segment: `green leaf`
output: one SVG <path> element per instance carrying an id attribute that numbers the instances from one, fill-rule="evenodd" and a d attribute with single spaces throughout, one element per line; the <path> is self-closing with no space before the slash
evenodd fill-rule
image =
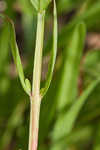
<path id="1" fill-rule="evenodd" d="M 54 18 L 53 33 L 53 42 L 52 55 L 50 61 L 49 67 L 47 75 L 47 77 L 44 88 L 41 89 L 41 96 L 43 97 L 46 93 L 50 85 L 52 79 L 54 67 L 56 59 L 57 51 L 57 13 L 55 0 L 54 1 Z"/>
<path id="2" fill-rule="evenodd" d="M 46 10 L 46 9 L 51 1 L 52 0 L 30 0 L 33 6 L 36 10 L 37 12 L 41 11 L 39 12 Z"/>
<path id="3" fill-rule="evenodd" d="M 25 109 L 25 103 L 26 102 L 22 101 L 18 104 L 17 105 L 13 112 L 9 118 L 6 126 L 7 126 L 3 135 L 0 141 L 0 145 L 1 149 L 5 149 L 10 143 L 12 139 L 14 131 L 15 131 L 18 126 L 19 126 L 21 120 L 22 122 L 23 118 L 24 114 L 23 116 Z"/>
<path id="4" fill-rule="evenodd" d="M 75 99 L 77 88 L 77 83 L 79 71 L 80 61 L 82 54 L 83 49 L 85 41 L 86 29 L 84 23 L 79 23 L 72 32 L 70 36 L 68 37 L 70 38 L 68 43 L 66 43 L 67 47 L 66 45 L 65 51 L 64 62 L 62 67 L 63 67 L 62 73 L 59 85 L 58 96 L 57 94 L 58 102 L 58 110 L 60 110 L 64 108 L 67 104 L 72 102 L 73 99 Z"/>
<path id="5" fill-rule="evenodd" d="M 11 49 L 15 64 L 16 64 L 16 66 L 19 76 L 22 86 L 25 92 L 29 95 L 30 95 L 29 91 L 27 91 L 27 88 L 25 83 L 25 79 L 23 69 L 20 57 L 18 47 L 16 41 L 15 31 L 13 22 L 11 21 L 13 20 L 11 20 L 6 16 L 2 14 L 0 14 L 0 18 L 1 17 L 8 23 L 10 34 L 10 43 Z M 31 92 L 31 89 L 30 90 Z"/>
<path id="6" fill-rule="evenodd" d="M 77 143 L 81 143 L 81 141 L 87 141 L 87 144 L 89 140 L 93 133 L 93 131 L 92 126 L 88 125 L 86 126 L 79 127 L 74 129 L 72 133 L 67 136 L 66 136 L 60 140 L 56 142 L 53 143 L 50 149 L 51 150 L 64 150 L 68 148 L 69 150 L 70 145 L 75 145 Z"/>
<path id="7" fill-rule="evenodd" d="M 48 6 L 51 1 L 52 0 L 41 0 L 40 3 L 40 10 L 45 10 Z"/>
<path id="8" fill-rule="evenodd" d="M 86 73 L 90 75 L 88 76 L 92 76 L 98 78 L 99 78 L 100 74 L 100 50 L 93 50 L 89 51 L 86 55 L 85 60 L 84 58 L 84 63 L 83 68 Z"/>
<path id="9" fill-rule="evenodd" d="M 27 79 L 25 79 L 25 83 L 28 93 L 31 93 L 31 85 L 29 80 Z"/>
<path id="10" fill-rule="evenodd" d="M 0 74 L 4 69 L 4 64 L 6 64 L 8 55 L 9 44 L 8 39 L 9 41 L 9 29 L 7 25 L 4 25 L 2 29 L 2 31 L 0 37 Z"/>
<path id="11" fill-rule="evenodd" d="M 78 8 L 81 2 L 81 6 L 82 5 L 84 1 L 87 1 L 85 0 L 80 0 L 82 1 L 78 0 L 73 1 L 75 0 L 58 0 L 58 10 L 60 14 L 63 13 L 65 13 L 71 11 L 71 10 L 76 8 L 77 6 Z"/>
<path id="12" fill-rule="evenodd" d="M 98 22 L 100 14 L 100 1 L 98 1 L 93 5 L 91 6 L 93 7 L 91 7 L 84 12 L 83 10 L 82 14 L 74 17 L 71 22 L 68 23 L 70 24 L 65 25 L 62 29 L 59 35 L 58 46 L 64 46 L 66 45 L 66 41 L 67 37 L 66 35 L 67 35 L 69 31 L 70 33 L 70 29 L 71 31 L 73 27 L 79 22 L 84 20 L 85 23 L 88 28 L 90 28 L 90 26 L 94 26 L 95 28 L 95 23 Z"/>
<path id="13" fill-rule="evenodd" d="M 57 140 L 69 134 L 71 131 L 74 125 L 80 111 L 82 107 L 86 101 L 88 97 L 92 92 L 97 85 L 100 81 L 98 80 L 96 80 L 92 82 L 89 86 L 83 93 L 79 98 L 79 99 L 75 101 L 75 102 L 67 112 L 67 113 L 60 116 L 55 125 L 54 130 L 52 134 L 52 136 L 53 140 Z"/>
<path id="14" fill-rule="evenodd" d="M 22 11 L 23 12 L 22 15 L 25 15 L 23 14 L 28 15 L 30 16 L 28 17 L 33 17 L 33 12 L 35 11 L 32 4 L 29 0 L 18 0 L 19 3 Z"/>
<path id="15" fill-rule="evenodd" d="M 99 143 L 100 137 L 100 122 L 99 122 L 95 130 L 95 134 L 96 132 L 94 140 L 93 150 L 100 150 L 100 141 Z"/>
<path id="16" fill-rule="evenodd" d="M 30 0 L 34 8 L 38 11 L 39 11 L 39 0 Z"/>

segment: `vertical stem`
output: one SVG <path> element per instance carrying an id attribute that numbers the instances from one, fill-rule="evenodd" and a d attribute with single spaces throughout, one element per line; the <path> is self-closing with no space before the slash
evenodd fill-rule
<path id="1" fill-rule="evenodd" d="M 38 142 L 38 136 L 39 124 L 39 120 L 40 106 L 40 99 L 38 97 L 34 97 L 37 99 L 31 99 L 30 110 L 30 128 L 29 143 L 29 150 L 37 150 Z"/>
<path id="2" fill-rule="evenodd" d="M 44 20 L 45 12 L 41 13 L 38 13 L 38 17 L 37 30 L 36 44 L 35 55 L 34 65 L 33 78 L 33 85 L 32 94 L 36 94 L 39 95 L 40 89 L 41 72 L 42 57 L 43 42 L 44 36 Z"/>
<path id="3" fill-rule="evenodd" d="M 45 12 L 41 12 L 43 13 L 38 13 L 37 27 L 36 44 L 35 54 L 34 61 L 33 79 L 32 92 L 32 94 L 30 100 L 31 100 L 30 107 L 30 127 L 29 144 L 29 150 L 37 150 L 38 140 L 39 121 L 40 106 L 41 102 L 40 91 L 41 72 L 42 56 L 43 43 L 44 35 L 44 22 Z"/>

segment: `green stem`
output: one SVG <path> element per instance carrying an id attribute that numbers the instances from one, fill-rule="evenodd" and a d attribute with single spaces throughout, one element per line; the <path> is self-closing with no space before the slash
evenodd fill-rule
<path id="1" fill-rule="evenodd" d="M 41 73 L 42 56 L 43 43 L 44 35 L 44 20 L 45 12 L 41 13 L 38 13 L 38 17 L 37 32 L 36 44 L 35 55 L 34 65 L 33 78 L 33 85 L 32 94 L 36 94 L 39 95 L 40 93 L 39 94 L 40 90 L 40 87 Z"/>
<path id="2" fill-rule="evenodd" d="M 29 144 L 29 150 L 37 150 L 38 140 L 39 121 L 40 106 L 41 102 L 40 91 L 41 72 L 42 58 L 43 43 L 44 35 L 44 22 L 45 12 L 41 12 L 43 13 L 38 13 L 37 31 L 36 40 L 36 45 L 35 54 L 33 75 L 33 79 L 32 94 L 30 98 L 31 101 L 30 106 L 30 127 Z"/>
<path id="3" fill-rule="evenodd" d="M 35 99 L 31 99 L 30 112 L 30 128 L 29 143 L 29 150 L 37 150 L 38 142 L 38 136 L 39 124 L 39 120 L 40 106 L 41 99 L 37 98 L 39 97 L 34 97 L 37 99 L 33 100 Z"/>

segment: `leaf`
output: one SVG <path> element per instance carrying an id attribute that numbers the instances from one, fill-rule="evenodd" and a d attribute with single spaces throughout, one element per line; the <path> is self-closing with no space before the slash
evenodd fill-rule
<path id="1" fill-rule="evenodd" d="M 83 93 L 79 98 L 79 99 L 75 101 L 75 102 L 71 107 L 66 113 L 59 117 L 55 125 L 54 130 L 52 134 L 52 136 L 53 140 L 57 140 L 69 134 L 71 131 L 74 125 L 80 111 L 86 101 L 88 97 L 100 81 L 98 80 L 96 80 L 92 82 L 89 86 Z"/>
<path id="2" fill-rule="evenodd" d="M 27 91 L 27 87 L 26 87 L 24 74 L 22 65 L 19 53 L 18 47 L 16 41 L 15 31 L 13 22 L 6 16 L 2 14 L 0 14 L 0 18 L 1 17 L 8 23 L 10 34 L 10 43 L 11 49 L 15 64 L 16 64 L 16 66 L 19 76 L 22 86 L 25 92 L 29 95 L 30 95 L 29 91 Z M 31 89 L 30 90 L 31 92 Z"/>
<path id="3" fill-rule="evenodd" d="M 84 79 L 83 82 L 83 88 L 87 86 L 88 84 L 92 83 L 93 80 L 95 79 L 95 80 L 100 78 L 100 53 L 99 49 L 97 50 L 93 49 L 95 50 L 89 50 L 86 54 L 84 58 L 84 61 L 82 66 Z M 92 93 L 88 98 L 88 99 L 84 107 L 84 108 L 79 117 L 79 119 L 78 123 L 81 124 L 82 124 L 92 121 L 100 115 L 100 110 L 99 112 L 100 104 L 100 100 L 99 102 L 100 96 L 100 86 L 98 85 Z"/>
<path id="4" fill-rule="evenodd" d="M 84 1 L 87 1 L 85 0 L 80 0 L 82 1 L 78 0 L 73 1 L 75 0 L 59 0 L 58 3 L 58 10 L 60 14 L 63 13 L 65 13 L 71 11 L 74 7 L 74 9 L 79 6 L 80 2 L 81 4 L 82 5 Z"/>
<path id="5" fill-rule="evenodd" d="M 13 135 L 14 132 L 19 125 L 20 121 L 24 120 L 23 119 L 24 114 L 23 116 L 25 109 L 25 103 L 26 102 L 22 101 L 18 104 L 17 105 L 13 112 L 8 120 L 7 125 L 7 126 L 3 135 L 0 141 L 0 145 L 1 149 L 5 149 L 10 143 L 12 139 Z"/>
<path id="6" fill-rule="evenodd" d="M 80 62 L 84 45 L 85 41 L 86 29 L 84 23 L 78 23 L 80 24 L 76 25 L 70 36 L 69 42 L 68 42 L 66 47 L 65 49 L 64 60 L 61 78 L 60 80 L 58 94 L 57 93 L 58 109 L 59 111 L 64 108 L 67 104 L 72 102 L 73 99 L 75 99 L 77 88 L 77 83 L 79 71 Z"/>
<path id="7" fill-rule="evenodd" d="M 100 141 L 99 143 L 100 137 L 100 121 L 96 127 L 95 132 L 96 133 L 95 136 L 94 141 L 93 150 L 100 150 Z"/>
<path id="8" fill-rule="evenodd" d="M 95 22 L 99 20 L 100 12 L 100 1 L 97 2 L 84 12 L 84 10 L 82 14 L 74 17 L 71 22 L 68 23 L 70 24 L 65 25 L 62 29 L 59 35 L 58 46 L 64 46 L 66 45 L 66 41 L 67 37 L 66 35 L 67 35 L 69 31 L 70 33 L 70 29 L 71 31 L 73 27 L 79 22 L 84 20 L 85 23 L 88 28 L 91 26 L 94 26 L 95 28 Z"/>
<path id="9" fill-rule="evenodd" d="M 56 59 L 57 51 L 57 13 L 55 0 L 54 1 L 54 18 L 53 33 L 53 42 L 52 55 L 50 61 L 49 67 L 47 75 L 47 77 L 44 88 L 41 89 L 41 96 L 43 97 L 46 93 L 50 85 L 52 79 L 54 67 Z"/>
<path id="10" fill-rule="evenodd" d="M 39 0 L 30 0 L 32 4 L 37 11 L 39 11 Z"/>
<path id="11" fill-rule="evenodd" d="M 40 3 L 40 8 L 42 11 L 46 9 L 51 1 L 52 0 L 41 0 Z"/>
<path id="12" fill-rule="evenodd" d="M 89 125 L 80 127 L 74 129 L 72 133 L 67 136 L 66 136 L 62 139 L 52 144 L 51 148 L 49 149 L 52 150 L 65 150 L 67 147 L 69 150 L 70 146 L 71 145 L 76 145 L 76 143 L 81 143 L 81 141 L 86 141 L 88 144 L 88 140 L 89 142 L 91 135 L 92 137 L 93 131 L 92 126 Z"/>
<path id="13" fill-rule="evenodd" d="M 85 60 L 84 58 L 84 63 L 83 68 L 85 72 L 89 74 L 89 76 L 93 76 L 97 78 L 99 78 L 100 72 L 100 50 L 93 50 L 89 51 L 86 55 Z"/>
<path id="14" fill-rule="evenodd" d="M 23 13 L 24 16 L 24 14 L 30 16 L 28 17 L 33 17 L 33 11 L 34 11 L 32 3 L 28 0 L 19 0 L 20 6 Z"/>
<path id="15" fill-rule="evenodd" d="M 4 26 L 1 33 L 0 38 L 0 74 L 4 69 L 4 65 L 7 61 L 8 52 L 9 46 L 9 41 L 8 43 L 9 37 L 9 29 L 7 25 L 4 25 Z"/>
<path id="16" fill-rule="evenodd" d="M 51 1 L 52 0 L 30 0 L 37 12 L 41 12 L 45 10 L 46 10 L 46 9 Z"/>
<path id="17" fill-rule="evenodd" d="M 28 93 L 31 93 L 31 85 L 29 80 L 27 79 L 25 79 L 25 83 Z"/>

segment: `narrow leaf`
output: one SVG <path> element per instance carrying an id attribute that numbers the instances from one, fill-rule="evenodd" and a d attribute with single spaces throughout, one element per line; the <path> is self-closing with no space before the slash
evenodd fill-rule
<path id="1" fill-rule="evenodd" d="M 27 79 L 25 79 L 25 83 L 28 93 L 31 93 L 31 85 L 29 80 Z"/>
<path id="2" fill-rule="evenodd" d="M 39 11 L 39 0 L 30 0 L 33 6 L 36 10 L 37 11 Z"/>
<path id="3" fill-rule="evenodd" d="M 92 133 L 93 135 L 93 130 L 91 126 L 89 125 L 85 125 L 87 126 L 78 127 L 77 129 L 75 128 L 71 133 L 60 140 L 59 139 L 59 143 L 58 141 L 51 144 L 52 145 L 50 149 L 51 150 L 65 150 L 65 148 L 69 148 L 71 143 L 71 145 L 77 143 L 78 141 L 78 143 L 85 140 L 86 142 L 90 137 L 91 139 Z"/>
<path id="4" fill-rule="evenodd" d="M 7 148 L 5 147 L 8 147 L 9 143 L 10 144 L 13 137 L 13 134 L 17 127 L 19 126 L 20 122 L 21 121 L 22 121 L 24 117 L 23 118 L 24 114 L 25 108 L 25 103 L 26 102 L 22 101 L 21 102 L 17 104 L 17 105 L 14 109 L 14 110 L 11 115 L 7 121 L 6 128 L 3 135 L 2 136 L 1 140 L 0 141 L 0 147 L 2 150 Z"/>
<path id="5" fill-rule="evenodd" d="M 47 77 L 44 88 L 41 89 L 41 96 L 43 97 L 46 93 L 50 85 L 52 79 L 54 67 L 56 59 L 57 51 L 57 13 L 55 0 L 54 1 L 54 18 L 53 33 L 53 42 L 52 55 L 50 61 L 49 67 L 47 75 Z"/>
<path id="6" fill-rule="evenodd" d="M 84 20 L 85 23 L 88 28 L 91 26 L 95 26 L 95 23 L 98 21 L 100 12 L 100 1 L 97 2 L 84 12 L 84 10 L 82 14 L 76 17 L 75 15 L 74 20 L 73 18 L 71 22 L 68 23 L 70 24 L 65 25 L 62 29 L 59 35 L 58 46 L 64 46 L 66 44 L 66 40 L 64 39 L 67 39 L 67 36 L 66 36 L 75 25 L 79 22 L 83 20 Z"/>
<path id="7" fill-rule="evenodd" d="M 46 9 L 51 1 L 52 0 L 43 0 L 41 1 L 40 2 L 40 10 L 42 11 Z"/>
<path id="8" fill-rule="evenodd" d="M 30 0 L 33 6 L 36 10 L 38 12 L 40 12 L 45 11 L 51 1 L 52 0 Z"/>
<path id="9" fill-rule="evenodd" d="M 22 65 L 19 53 L 18 47 L 16 41 L 15 31 L 13 22 L 11 21 L 13 20 L 11 20 L 6 16 L 2 14 L 0 14 L 0 18 L 1 17 L 8 23 L 10 34 L 10 43 L 11 49 L 15 64 L 16 64 L 16 66 L 19 76 L 22 86 L 25 91 L 29 96 L 30 94 L 28 90 L 27 92 L 27 87 L 26 87 L 24 74 Z"/>
<path id="10" fill-rule="evenodd" d="M 86 55 L 85 60 L 84 58 L 84 63 L 83 67 L 84 71 L 90 75 L 91 76 L 95 76 L 93 77 L 99 78 L 100 72 L 100 50 L 99 49 L 97 50 L 90 50 Z"/>
<path id="11" fill-rule="evenodd" d="M 9 29 L 7 25 L 4 25 L 4 26 L 0 35 L 0 74 L 4 68 L 4 64 L 7 62 L 8 53 L 9 45 L 8 39 L 9 41 Z"/>
<path id="12" fill-rule="evenodd" d="M 72 102 L 73 99 L 75 99 L 77 88 L 77 83 L 79 71 L 80 62 L 84 45 L 85 41 L 86 29 L 84 23 L 79 23 L 72 32 L 70 36 L 70 39 L 68 43 L 67 42 L 67 47 L 65 48 L 64 59 L 63 65 L 62 68 L 62 73 L 59 86 L 58 95 L 57 94 L 58 102 L 58 109 L 59 111 L 64 108 L 67 104 Z"/>
<path id="13" fill-rule="evenodd" d="M 53 135 L 52 133 L 53 140 L 57 140 L 69 134 L 71 131 L 74 125 L 80 111 L 82 107 L 86 101 L 88 97 L 100 81 L 98 80 L 96 80 L 92 82 L 89 86 L 83 93 L 79 98 L 77 101 L 76 99 L 76 101 L 68 111 L 67 114 L 65 114 L 60 117 L 59 118 L 56 123 L 54 128 Z"/>
<path id="14" fill-rule="evenodd" d="M 95 134 L 96 132 L 94 140 L 93 150 L 100 150 L 100 140 L 99 142 L 100 138 L 100 121 L 95 129 Z"/>

